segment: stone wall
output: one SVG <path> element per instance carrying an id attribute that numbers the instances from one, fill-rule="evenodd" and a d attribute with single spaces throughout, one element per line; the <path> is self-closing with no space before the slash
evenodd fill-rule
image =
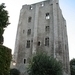
<path id="1" fill-rule="evenodd" d="M 26 64 L 28 64 L 29 59 L 33 54 L 34 53 L 39 50 L 41 49 L 47 51 L 48 53 L 48 55 L 52 56 L 58 60 L 60 60 L 63 64 L 65 74 L 66 72 L 69 75 L 70 72 L 69 67 L 69 59 L 68 46 L 68 42 L 66 28 L 66 22 L 64 18 L 63 17 L 61 10 L 59 6 L 59 4 L 58 0 L 46 0 L 48 1 L 44 1 L 30 5 L 23 5 L 22 9 L 21 9 L 19 22 L 18 27 L 17 33 L 15 46 L 14 59 L 16 63 L 16 68 L 18 68 L 21 72 L 22 73 L 24 74 L 25 72 Z M 27 42 L 31 43 L 30 44 L 29 48 L 27 48 Z M 24 60 L 26 59 L 26 61 L 24 64 Z M 47 45 L 44 43 L 48 42 Z"/>

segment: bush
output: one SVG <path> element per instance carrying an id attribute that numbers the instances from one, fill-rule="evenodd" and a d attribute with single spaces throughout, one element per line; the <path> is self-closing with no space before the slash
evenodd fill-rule
<path id="1" fill-rule="evenodd" d="M 20 71 L 15 68 L 11 69 L 10 70 L 10 75 L 20 75 Z"/>
<path id="2" fill-rule="evenodd" d="M 57 60 L 49 56 L 46 56 L 48 55 L 44 53 L 40 53 L 35 55 L 34 55 L 31 60 L 31 62 L 30 62 L 28 67 L 28 71 L 27 71 L 29 75 L 62 75 L 62 67 L 60 62 L 56 61 Z"/>

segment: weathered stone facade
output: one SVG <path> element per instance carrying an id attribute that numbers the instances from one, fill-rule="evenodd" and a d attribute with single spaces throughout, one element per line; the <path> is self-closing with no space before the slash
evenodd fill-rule
<path id="1" fill-rule="evenodd" d="M 38 48 L 44 48 L 41 50 L 44 50 L 48 52 L 48 55 L 50 55 L 57 59 L 58 60 L 62 61 L 63 65 L 64 73 L 63 75 L 70 75 L 69 60 L 68 42 L 67 35 L 66 26 L 66 22 L 63 16 L 62 17 L 62 12 L 59 6 L 59 1 L 57 0 L 48 0 L 44 1 L 37 3 L 29 5 L 23 5 L 22 9 L 21 9 L 19 22 L 18 27 L 16 41 L 15 46 L 14 59 L 16 63 L 16 66 L 15 67 L 19 69 L 21 71 L 21 75 L 28 75 L 24 72 L 26 71 L 26 66 L 28 62 L 28 58 L 32 56 L 32 54 L 38 50 Z"/>

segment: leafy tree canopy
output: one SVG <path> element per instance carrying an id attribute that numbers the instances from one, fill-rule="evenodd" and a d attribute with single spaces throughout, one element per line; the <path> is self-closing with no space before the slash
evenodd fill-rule
<path id="1" fill-rule="evenodd" d="M 62 67 L 60 62 L 56 61 L 57 60 L 53 58 L 49 56 L 48 57 L 46 53 L 40 53 L 38 54 L 37 52 L 37 54 L 33 56 L 29 64 L 28 69 L 28 74 L 31 75 L 62 75 Z"/>
<path id="2" fill-rule="evenodd" d="M 4 28 L 8 26 L 9 24 L 9 19 L 8 21 L 9 16 L 8 15 L 8 11 L 4 9 L 6 8 L 6 7 L 4 3 L 0 4 L 0 44 L 3 44 L 4 39 L 3 38 Z"/>
<path id="3" fill-rule="evenodd" d="M 4 3 L 3 2 L 0 6 L 0 27 L 4 28 L 8 26 L 9 24 L 8 17 L 9 19 L 8 12 L 9 11 L 5 10 L 6 7 Z"/>

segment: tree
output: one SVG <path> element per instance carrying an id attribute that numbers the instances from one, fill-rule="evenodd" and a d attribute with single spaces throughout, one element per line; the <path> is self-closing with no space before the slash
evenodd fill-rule
<path id="1" fill-rule="evenodd" d="M 10 75 L 20 75 L 20 71 L 15 68 L 11 69 L 10 70 Z"/>
<path id="2" fill-rule="evenodd" d="M 70 65 L 71 75 L 75 75 L 75 59 L 73 59 L 70 61 Z"/>
<path id="3" fill-rule="evenodd" d="M 4 9 L 6 8 L 6 7 L 4 3 L 3 2 L 0 6 L 0 44 L 3 44 L 3 38 L 4 28 L 8 26 L 10 24 L 8 18 L 9 20 L 8 11 Z"/>
<path id="4" fill-rule="evenodd" d="M 5 10 L 6 7 L 4 3 L 3 2 L 0 6 L 0 75 L 8 75 L 9 73 L 10 68 L 11 56 L 11 49 L 8 48 L 2 45 L 4 40 L 3 38 L 4 28 L 8 26 L 9 24 L 8 18 L 9 18 L 7 10 Z"/>
<path id="5" fill-rule="evenodd" d="M 28 71 L 27 71 L 29 75 L 62 75 L 62 67 L 60 62 L 56 61 L 57 60 L 52 57 L 46 55 L 48 54 L 44 53 L 37 53 L 37 54 L 33 56 L 30 62 L 28 67 Z"/>

